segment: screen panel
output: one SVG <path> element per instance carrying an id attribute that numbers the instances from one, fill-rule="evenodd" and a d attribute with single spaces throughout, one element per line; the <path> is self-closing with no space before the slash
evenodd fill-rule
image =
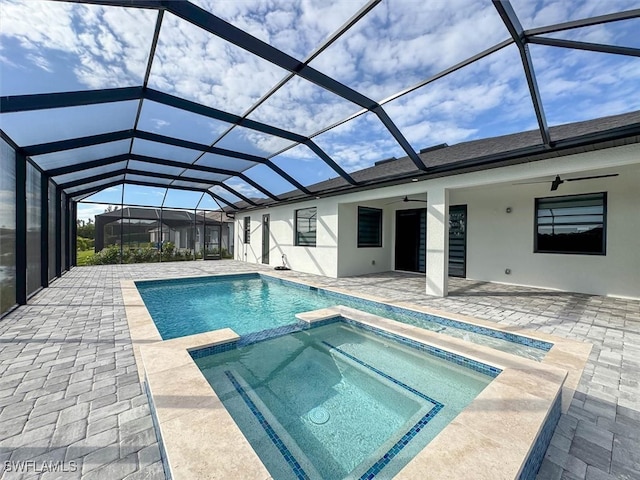
<path id="1" fill-rule="evenodd" d="M 33 0 L 2 2 L 2 27 L 0 34 L 3 50 L 3 77 L 0 87 L 0 95 L 15 95 L 85 90 L 142 85 L 154 32 L 157 11 L 152 10 Z"/>
<path id="2" fill-rule="evenodd" d="M 42 213 L 41 204 L 41 173 L 32 165 L 27 162 L 26 183 L 27 221 L 27 296 L 33 293 L 42 286 L 41 277 L 41 235 L 42 231 L 41 218 Z"/>
<path id="3" fill-rule="evenodd" d="M 0 267 L 0 314 L 4 313 L 16 303 L 16 154 L 14 149 L 2 139 L 0 139 L 0 163 L 2 170 L 0 177 Z"/>
<path id="4" fill-rule="evenodd" d="M 119 102 L 63 108 L 48 109 L 44 115 L 41 110 L 2 114 L 2 125 L 7 134 L 20 146 L 34 145 L 125 130 L 133 128 L 139 101 Z M 50 120 L 55 117 L 55 121 Z"/>

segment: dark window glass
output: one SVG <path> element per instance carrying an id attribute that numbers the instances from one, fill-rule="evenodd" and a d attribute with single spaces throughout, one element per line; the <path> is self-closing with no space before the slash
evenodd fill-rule
<path id="1" fill-rule="evenodd" d="M 536 199 L 536 216 L 535 223 L 536 233 L 535 252 L 544 253 L 598 254 L 604 255 L 606 251 L 606 193 L 591 194 L 544 198 Z"/>
<path id="2" fill-rule="evenodd" d="M 251 220 L 249 216 L 245 217 L 244 218 L 244 229 L 243 234 L 244 232 L 243 238 L 243 242 L 247 244 L 250 243 L 250 220 Z"/>
<path id="3" fill-rule="evenodd" d="M 358 223 L 357 242 L 358 248 L 367 247 L 382 247 L 382 210 L 380 209 L 365 207 L 358 207 Z"/>
<path id="4" fill-rule="evenodd" d="M 317 214 L 317 210 L 314 206 L 313 208 L 308 208 L 297 210 L 295 212 L 295 245 L 300 246 L 307 246 L 316 247 L 316 234 Z"/>
<path id="5" fill-rule="evenodd" d="M 16 186 L 16 166 L 15 162 L 16 154 L 12 147 L 4 141 L 0 139 L 0 169 L 2 173 L 0 177 L 0 314 L 4 313 L 16 303 Z"/>
<path id="6" fill-rule="evenodd" d="M 31 164 L 27 162 L 26 171 L 26 191 L 27 213 L 27 293 L 28 295 L 36 291 L 42 285 L 41 270 L 41 215 L 42 211 L 41 206 L 41 176 L 39 171 Z"/>

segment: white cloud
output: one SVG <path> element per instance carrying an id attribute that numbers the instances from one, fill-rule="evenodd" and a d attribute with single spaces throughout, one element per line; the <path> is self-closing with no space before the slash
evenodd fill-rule
<path id="1" fill-rule="evenodd" d="M 151 121 L 154 124 L 155 128 L 159 130 L 170 125 L 171 125 L 171 123 L 162 119 L 154 118 L 152 118 Z"/>
<path id="2" fill-rule="evenodd" d="M 61 73 L 66 70 L 72 69 L 80 83 L 90 88 L 103 88 L 130 85 L 140 85 L 145 71 L 147 58 L 152 38 L 155 18 L 155 12 L 141 9 L 130 9 L 34 0 L 3 1 L 1 36 L 15 39 L 26 52 L 25 59 L 30 63 L 49 72 L 54 71 Z M 48 56 L 51 52 L 62 53 L 69 63 L 63 65 L 58 57 L 55 65 Z"/>
<path id="3" fill-rule="evenodd" d="M 237 179 L 231 179 L 224 182 L 228 186 L 239 193 L 249 198 L 261 198 L 265 196 L 252 186 L 241 180 Z M 225 198 L 229 199 L 230 193 L 222 187 L 216 186 L 211 189 L 214 193 L 219 194 Z M 240 199 L 234 196 L 232 196 L 238 200 Z"/>
<path id="4" fill-rule="evenodd" d="M 386 0 L 311 64 L 378 101 L 494 44 L 509 36 L 492 3 L 473 0 Z M 156 11 L 30 0 L 15 0 L 2 2 L 2 37 L 14 39 L 24 50 L 24 63 L 55 74 L 72 72 L 83 86 L 97 88 L 141 84 L 156 20 Z M 533 112 L 517 51 L 511 47 L 384 106 L 413 146 L 420 147 L 444 141 L 454 143 L 486 134 L 495 123 L 516 130 L 531 123 Z M 232 113 L 242 114 L 287 73 L 283 70 L 242 50 L 166 12 L 149 86 Z M 573 101 L 576 108 L 560 108 L 555 122 L 640 108 L 632 84 L 640 79 L 636 60 L 609 63 L 607 55 L 586 57 L 573 53 L 533 57 L 545 105 Z M 299 0 L 247 0 L 227 1 L 201 0 L 197 3 L 220 17 L 302 60 L 321 42 L 362 6 L 363 0 Z M 255 119 L 306 135 L 355 113 L 358 107 L 296 76 L 251 115 Z M 356 120 L 322 136 L 325 151 L 350 171 L 402 151 L 378 122 Z M 514 0 L 514 7 L 526 28 L 539 23 L 552 23 L 630 8 L 631 2 L 547 0 L 540 2 Z M 614 24 L 577 30 L 566 37 L 588 41 L 621 42 L 632 36 Z M 270 155 L 290 143 L 279 138 L 244 129 L 234 129 L 236 137 Z M 283 153 L 283 157 L 296 159 L 306 166 L 316 157 L 305 147 Z M 151 115 L 152 125 L 169 133 L 181 122 Z M 223 123 L 207 122 L 213 140 L 227 127 Z M 0 59 L 5 63 L 12 61 L 4 45 Z"/>
<path id="5" fill-rule="evenodd" d="M 108 205 L 101 204 L 85 203 L 78 203 L 77 208 L 77 218 L 80 220 L 84 220 L 86 221 L 90 219 L 93 223 L 95 220 L 95 216 L 104 213 Z"/>

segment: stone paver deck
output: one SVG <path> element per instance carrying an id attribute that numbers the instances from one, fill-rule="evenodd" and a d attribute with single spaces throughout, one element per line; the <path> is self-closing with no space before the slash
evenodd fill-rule
<path id="1" fill-rule="evenodd" d="M 139 382 L 120 289 L 120 280 L 186 276 L 252 271 L 263 267 L 234 261 L 197 262 L 87 267 L 75 268 L 31 299 L 29 305 L 19 308 L 0 320 L 0 468 L 4 478 L 162 479 L 164 475 L 147 402 Z M 594 347 L 569 412 L 560 419 L 538 479 L 640 479 L 640 301 L 564 293 L 456 279 L 451 279 L 449 298 L 435 298 L 424 295 L 424 276 L 395 273 L 335 279 L 290 272 L 291 277 L 306 278 L 318 283 L 455 312 L 508 325 L 515 325 L 592 343 Z M 37 472 L 61 460 L 68 471 Z M 23 473 L 16 471 L 18 461 L 28 462 Z"/>

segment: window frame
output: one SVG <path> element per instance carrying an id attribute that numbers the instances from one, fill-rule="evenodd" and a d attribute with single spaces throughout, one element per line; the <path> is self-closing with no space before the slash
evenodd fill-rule
<path id="1" fill-rule="evenodd" d="M 317 245 L 317 207 L 307 207 L 294 210 L 294 245 L 297 246 L 310 247 L 315 248 Z M 315 229 L 316 235 L 313 244 L 308 244 L 300 243 L 298 232 L 298 213 L 305 210 L 315 210 L 316 220 L 316 231 Z"/>
<path id="2" fill-rule="evenodd" d="M 567 195 L 544 197 L 536 197 L 534 200 L 534 229 L 533 233 L 534 239 L 534 246 L 533 253 L 550 254 L 580 255 L 599 256 L 606 256 L 607 252 L 607 230 L 608 210 L 607 191 L 603 192 L 595 192 Z M 594 196 L 595 195 L 601 195 L 603 211 L 602 216 L 602 241 L 601 250 L 597 252 L 574 251 L 558 250 L 540 250 L 538 244 L 538 213 L 540 201 L 549 200 L 568 199 L 580 199 L 576 197 Z"/>
<path id="3" fill-rule="evenodd" d="M 363 206 L 358 206 L 357 215 L 357 248 L 383 248 L 383 210 L 378 208 Z M 362 243 L 360 232 L 361 213 L 366 210 L 366 211 L 377 214 L 378 220 L 378 241 L 374 244 L 366 244 Z"/>
<path id="4" fill-rule="evenodd" d="M 250 216 L 247 216 L 243 217 L 243 243 L 246 244 L 250 244 L 251 230 L 251 218 Z"/>

